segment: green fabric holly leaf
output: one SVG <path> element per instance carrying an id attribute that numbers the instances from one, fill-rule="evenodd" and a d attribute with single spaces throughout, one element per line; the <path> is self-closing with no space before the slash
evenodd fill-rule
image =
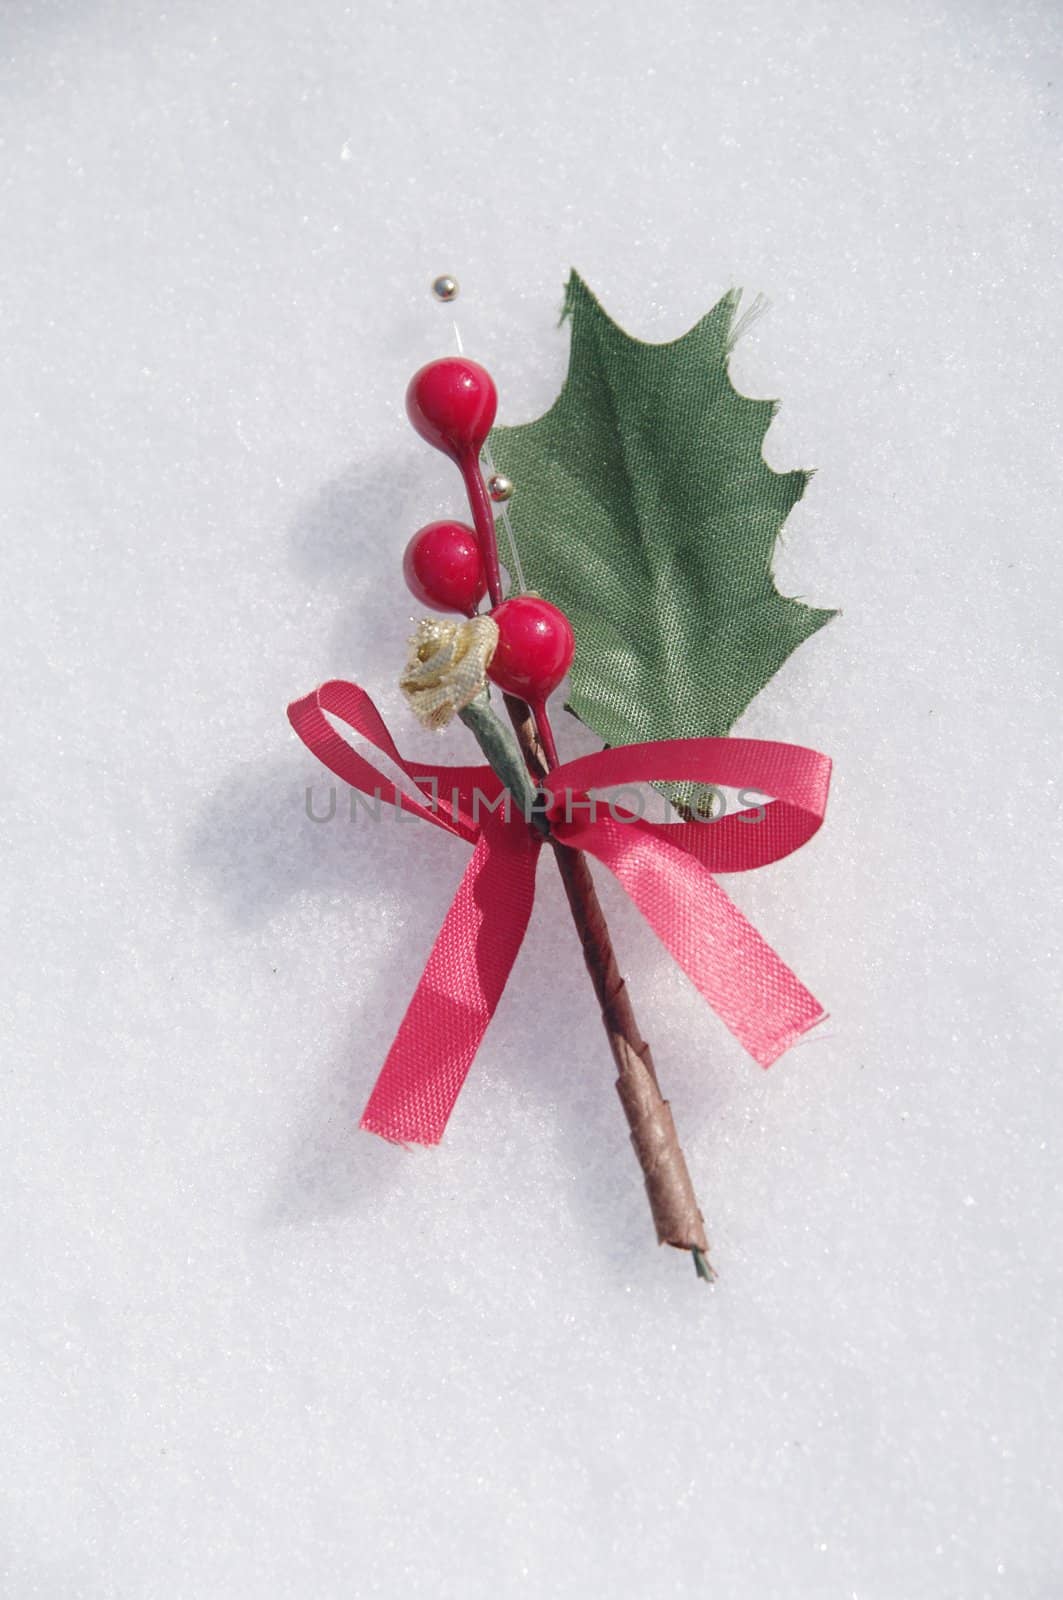
<path id="1" fill-rule="evenodd" d="M 673 342 L 652 345 L 632 338 L 612 321 L 577 274 L 570 275 L 563 315 L 572 321 L 569 370 L 559 397 L 546 415 L 529 424 L 495 428 L 490 437 L 495 466 L 517 485 L 510 513 L 527 586 L 564 609 L 578 640 L 567 707 L 609 744 L 724 734 L 797 646 L 835 615 L 778 593 L 771 567 L 780 527 L 810 480 L 806 471 L 776 472 L 763 461 L 762 446 L 777 403 L 744 398 L 732 386 L 727 368 L 739 295 L 732 290 L 692 330 Z M 501 528 L 503 557 L 514 566 Z"/>

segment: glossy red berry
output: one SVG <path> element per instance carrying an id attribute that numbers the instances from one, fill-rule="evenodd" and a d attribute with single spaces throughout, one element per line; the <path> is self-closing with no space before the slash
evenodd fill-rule
<path id="1" fill-rule="evenodd" d="M 452 357 L 434 361 L 421 368 L 410 381 L 406 397 L 407 414 L 416 431 L 435 447 L 457 459 L 471 452 L 477 456 L 493 423 L 497 407 L 497 394 L 493 380 L 484 368 L 464 358 Z"/>
<path id="2" fill-rule="evenodd" d="M 416 598 L 433 609 L 470 614 L 476 610 L 486 591 L 486 581 L 479 545 L 474 530 L 464 524 L 451 521 L 437 521 L 423 527 L 408 541 L 403 560 L 403 570 L 407 585 Z"/>
<path id="3" fill-rule="evenodd" d="M 491 614 L 499 629 L 499 641 L 487 674 L 500 688 L 533 704 L 541 703 L 556 689 L 568 671 L 574 655 L 575 641 L 572 627 L 563 612 L 542 598 L 531 595 L 519 595 L 502 602 Z"/>

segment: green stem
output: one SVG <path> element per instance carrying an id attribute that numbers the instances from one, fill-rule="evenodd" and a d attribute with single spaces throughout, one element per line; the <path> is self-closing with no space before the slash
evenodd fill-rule
<path id="1" fill-rule="evenodd" d="M 717 1275 L 707 1256 L 699 1247 L 692 1247 L 691 1252 L 695 1268 L 698 1278 L 709 1283 L 716 1282 Z"/>
<path id="2" fill-rule="evenodd" d="M 460 719 L 473 733 L 490 766 L 509 791 L 525 818 L 545 835 L 549 833 L 549 826 L 539 804 L 539 793 L 531 781 L 524 758 L 512 732 L 492 711 L 487 690 L 483 689 L 471 702 L 458 713 Z"/>

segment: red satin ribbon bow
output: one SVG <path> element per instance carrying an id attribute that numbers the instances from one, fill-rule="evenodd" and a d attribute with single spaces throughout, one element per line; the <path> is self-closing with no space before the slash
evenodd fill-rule
<path id="1" fill-rule="evenodd" d="M 814 835 L 824 817 L 831 763 L 822 753 L 784 743 L 730 737 L 671 740 L 617 747 L 567 762 L 551 774 L 549 819 L 554 837 L 597 858 L 613 872 L 670 952 L 728 1027 L 761 1065 L 767 1066 L 825 1014 L 819 1004 L 752 926 L 711 874 L 759 868 L 792 852 Z M 489 767 L 438 767 L 403 761 L 371 697 L 356 685 L 333 679 L 287 709 L 297 734 L 334 774 L 361 792 L 382 798 L 474 845 L 470 861 L 363 1114 L 361 1127 L 397 1142 L 438 1143 L 481 1040 L 497 1005 L 526 931 L 533 901 L 535 870 L 543 839 L 514 803 L 509 821 L 502 811 L 502 785 Z M 651 824 L 601 800 L 589 801 L 588 791 L 653 781 L 684 781 L 746 789 L 775 797 L 769 805 L 707 823 Z M 424 799 L 412 797 L 358 752 L 330 725 L 326 712 L 342 720 L 404 773 Z"/>

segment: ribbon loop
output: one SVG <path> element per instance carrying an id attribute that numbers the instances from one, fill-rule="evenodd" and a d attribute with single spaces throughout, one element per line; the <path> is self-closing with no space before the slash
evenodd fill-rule
<path id="1" fill-rule="evenodd" d="M 474 806 L 477 792 L 495 798 L 503 787 L 490 767 L 439 767 L 404 761 L 375 705 L 363 688 L 341 680 L 331 680 L 288 707 L 288 718 L 301 740 L 338 777 L 360 792 L 380 798 L 474 843 L 479 835 Z M 432 803 L 427 807 L 402 791 L 387 775 L 367 761 L 332 726 L 325 713 L 338 717 L 400 769 Z"/>
<path id="2" fill-rule="evenodd" d="M 605 789 L 646 782 L 694 782 L 772 796 L 772 801 L 711 821 L 655 824 L 642 821 L 637 824 L 663 843 L 685 850 L 711 871 L 730 872 L 754 869 L 787 856 L 809 840 L 820 827 L 825 813 L 831 768 L 830 758 L 806 748 L 779 742 L 727 737 L 662 741 L 617 747 L 572 760 L 551 773 L 552 821 L 580 808 L 578 803 L 566 808 L 561 796 L 567 791 L 582 798 L 590 789 Z"/>

